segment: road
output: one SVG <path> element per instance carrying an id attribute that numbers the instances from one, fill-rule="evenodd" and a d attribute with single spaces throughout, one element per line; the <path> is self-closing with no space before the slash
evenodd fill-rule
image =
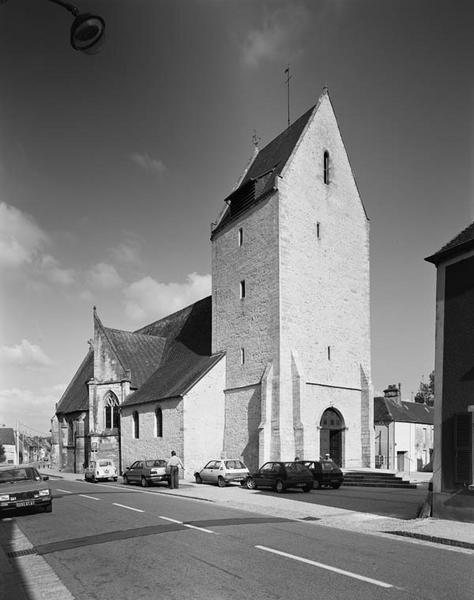
<path id="1" fill-rule="evenodd" d="M 43 570 L 35 583 L 35 569 L 28 567 L 28 560 L 45 560 L 76 600 L 131 600 L 145 599 L 185 600 L 288 599 L 384 599 L 439 600 L 471 598 L 473 557 L 466 553 L 319 526 L 315 523 L 272 517 L 231 509 L 211 503 L 161 494 L 155 489 L 144 489 L 113 484 L 92 484 L 65 480 L 51 482 L 55 497 L 53 513 L 20 515 L 2 525 L 17 523 L 34 547 L 34 555 L 21 558 L 25 580 L 47 592 L 47 582 Z"/>

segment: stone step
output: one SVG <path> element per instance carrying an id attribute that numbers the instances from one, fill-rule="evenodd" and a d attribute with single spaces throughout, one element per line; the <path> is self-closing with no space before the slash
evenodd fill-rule
<path id="1" fill-rule="evenodd" d="M 343 484 L 343 486 L 373 487 L 384 488 L 391 488 L 416 489 L 417 485 L 406 481 L 396 482 L 374 481 L 368 481 L 364 480 L 356 481 L 347 481 L 345 478 Z"/>

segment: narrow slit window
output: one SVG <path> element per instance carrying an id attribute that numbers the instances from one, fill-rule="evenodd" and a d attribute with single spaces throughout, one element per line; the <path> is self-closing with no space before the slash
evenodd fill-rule
<path id="1" fill-rule="evenodd" d="M 163 419 L 162 410 L 161 408 L 157 408 L 155 412 L 156 435 L 156 437 L 163 437 Z"/>
<path id="2" fill-rule="evenodd" d="M 242 365 L 245 363 L 245 350 L 246 349 L 242 348 L 240 350 L 240 361 Z"/>
<path id="3" fill-rule="evenodd" d="M 328 360 L 331 360 L 331 346 L 328 346 L 327 349 L 327 356 Z"/>
<path id="4" fill-rule="evenodd" d="M 238 233 L 238 245 L 241 246 L 243 245 L 243 228 L 239 228 Z"/>
<path id="5" fill-rule="evenodd" d="M 139 438 L 139 416 L 137 411 L 134 411 L 133 416 L 133 436 L 136 440 L 137 439 Z"/>
<path id="6" fill-rule="evenodd" d="M 321 226 L 320 222 L 317 222 L 316 225 L 316 233 L 317 239 L 320 239 L 321 230 Z"/>
<path id="7" fill-rule="evenodd" d="M 245 280 L 241 280 L 240 283 L 240 298 L 243 299 L 246 297 L 246 287 Z"/>
<path id="8" fill-rule="evenodd" d="M 328 185 L 330 181 L 330 161 L 329 152 L 325 150 L 323 158 L 323 168 L 324 182 L 327 186 Z"/>

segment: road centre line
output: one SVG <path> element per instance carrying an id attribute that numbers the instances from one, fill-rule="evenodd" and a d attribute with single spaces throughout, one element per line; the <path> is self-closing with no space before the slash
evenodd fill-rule
<path id="1" fill-rule="evenodd" d="M 100 498 L 95 497 L 83 494 L 79 494 L 79 496 L 90 499 L 95 500 L 100 500 Z"/>
<path id="2" fill-rule="evenodd" d="M 385 582 L 360 575 L 321 563 L 308 559 L 287 553 L 274 549 L 256 544 L 255 548 L 263 550 L 272 553 L 301 562 L 327 570 L 350 577 L 385 588 L 392 588 L 394 586 Z"/>
<path id="3" fill-rule="evenodd" d="M 72 494 L 73 492 L 66 490 L 58 488 L 56 488 L 56 491 L 69 494 Z"/>
<path id="4" fill-rule="evenodd" d="M 211 530 L 189 524 L 184 523 L 180 521 L 170 518 L 162 516 L 159 516 L 159 518 L 175 523 L 183 525 L 185 527 L 217 535 L 217 533 Z"/>
<path id="5" fill-rule="evenodd" d="M 113 505 L 124 508 L 134 511 L 143 513 L 144 512 L 146 511 L 139 509 L 125 505 L 117 503 L 112 503 Z"/>

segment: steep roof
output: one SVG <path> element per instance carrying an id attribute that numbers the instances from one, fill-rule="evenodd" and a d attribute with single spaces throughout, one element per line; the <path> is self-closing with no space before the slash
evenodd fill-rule
<path id="1" fill-rule="evenodd" d="M 89 408 L 89 394 L 87 382 L 93 377 L 93 362 L 94 358 L 92 349 L 87 354 L 73 378 L 61 398 L 57 405 L 56 414 L 61 413 L 67 413 L 81 411 L 87 411 Z"/>
<path id="2" fill-rule="evenodd" d="M 374 397 L 374 423 L 398 422 L 402 422 L 423 424 L 432 425 L 434 416 L 434 408 L 420 403 L 395 400 L 391 398 L 381 397 Z"/>
<path id="3" fill-rule="evenodd" d="M 131 378 L 131 387 L 138 390 L 128 397 L 133 399 L 133 404 L 164 398 L 174 397 L 186 393 L 223 355 L 211 355 L 211 313 L 212 305 L 210 296 L 133 332 L 103 327 L 103 331 L 124 369 L 129 370 Z M 94 377 L 94 353 L 90 350 L 57 405 L 56 413 L 68 413 L 89 410 L 88 381 Z"/>
<path id="4" fill-rule="evenodd" d="M 474 223 L 472 223 L 457 235 L 449 242 L 442 247 L 439 251 L 424 259 L 436 265 L 446 259 L 474 248 Z"/>
<path id="5" fill-rule="evenodd" d="M 0 428 L 0 445 L 15 445 L 15 439 L 14 432 L 13 428 L 1 427 Z"/>
<path id="6" fill-rule="evenodd" d="M 232 192 L 225 200 L 228 206 L 220 221 L 212 232 L 211 238 L 215 235 L 249 208 L 270 194 L 274 190 L 276 176 L 280 175 L 317 105 L 314 105 L 306 112 L 262 149 L 258 152 L 237 189 Z"/>

